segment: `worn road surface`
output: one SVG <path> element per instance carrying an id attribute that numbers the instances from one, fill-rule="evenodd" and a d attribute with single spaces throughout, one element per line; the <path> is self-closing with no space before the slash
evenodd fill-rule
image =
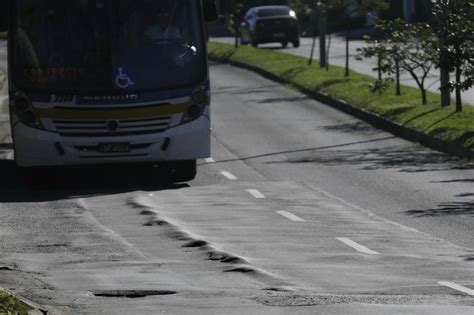
<path id="1" fill-rule="evenodd" d="M 472 314 L 474 310 L 474 165 L 400 139 L 252 73 L 216 63 L 211 68 L 213 95 L 213 158 L 199 161 L 198 178 L 186 184 L 168 186 L 146 182 L 147 168 L 133 166 L 68 168 L 45 173 L 45 177 L 56 176 L 55 185 L 29 189 L 23 185 L 13 162 L 11 146 L 6 142 L 0 145 L 0 285 L 41 305 L 48 314 L 296 314 Z"/>

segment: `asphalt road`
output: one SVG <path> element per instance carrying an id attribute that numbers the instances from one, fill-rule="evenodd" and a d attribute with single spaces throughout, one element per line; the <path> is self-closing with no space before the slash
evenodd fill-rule
<path id="1" fill-rule="evenodd" d="M 373 70 L 376 66 L 376 60 L 356 60 L 355 56 L 358 54 L 357 49 L 365 46 L 365 41 L 359 40 L 350 40 L 350 68 L 358 72 L 376 77 L 377 77 L 377 72 Z M 329 64 L 345 67 L 345 41 L 344 37 L 336 36 L 331 36 Z M 278 49 L 279 51 L 309 58 L 312 45 L 312 39 L 308 38 L 301 38 L 301 44 L 299 48 L 294 48 L 290 45 L 286 48 L 281 48 L 281 44 L 268 44 L 260 45 L 259 47 L 267 49 Z M 433 69 L 427 77 L 425 85 L 429 91 L 439 93 L 439 70 Z M 474 105 L 474 88 L 463 92 L 462 94 L 463 102 Z M 410 86 L 417 87 L 416 83 L 409 74 L 405 73 L 401 76 L 401 83 Z M 227 43 L 234 44 L 234 38 L 229 38 L 212 38 L 212 40 Z M 313 58 L 319 59 L 319 43 L 317 41 Z"/>
<path id="2" fill-rule="evenodd" d="M 474 248 L 473 239 L 474 165 L 424 148 L 397 138 L 275 83 L 243 70 L 216 64 L 211 66 L 213 97 L 213 159 L 199 161 L 199 177 L 187 184 L 171 186 L 152 185 L 145 180 L 149 170 L 134 166 L 70 168 L 56 172 L 56 187 L 30 189 L 23 187 L 13 163 L 9 144 L 0 144 L 0 285 L 40 304 L 51 314 L 77 313 L 144 314 L 155 313 L 232 314 L 253 313 L 282 314 L 472 314 L 474 309 Z"/>

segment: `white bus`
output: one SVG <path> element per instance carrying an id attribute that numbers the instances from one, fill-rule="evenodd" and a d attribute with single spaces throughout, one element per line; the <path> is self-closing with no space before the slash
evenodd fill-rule
<path id="1" fill-rule="evenodd" d="M 210 92 L 205 30 L 205 23 L 217 18 L 216 7 L 213 0 L 8 0 L 3 2 L 0 15 L 0 31 L 8 30 L 10 114 L 16 164 L 23 168 L 70 165 L 124 163 L 138 163 L 163 164 L 171 170 L 173 181 L 185 181 L 193 179 L 196 173 L 196 159 L 210 157 Z"/>

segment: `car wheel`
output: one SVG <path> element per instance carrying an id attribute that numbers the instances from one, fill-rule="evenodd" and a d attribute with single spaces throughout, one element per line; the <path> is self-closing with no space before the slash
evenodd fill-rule
<path id="1" fill-rule="evenodd" d="M 292 44 L 294 48 L 298 48 L 300 45 L 300 41 L 301 40 L 297 39 L 293 41 L 292 40 Z"/>

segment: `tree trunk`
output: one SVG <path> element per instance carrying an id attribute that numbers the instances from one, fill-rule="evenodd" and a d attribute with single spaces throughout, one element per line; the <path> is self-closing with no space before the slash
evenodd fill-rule
<path id="1" fill-rule="evenodd" d="M 316 39 L 316 37 L 314 33 L 313 38 L 311 49 L 310 55 L 308 63 L 309 66 L 313 65 L 312 64 L 314 54 Z"/>
<path id="2" fill-rule="evenodd" d="M 449 69 L 447 63 L 447 53 L 446 48 L 444 43 L 445 41 L 443 36 L 440 37 L 440 81 L 441 103 L 441 107 L 447 107 L 450 105 L 451 99 L 449 85 L 450 76 L 449 73 Z"/>
<path id="3" fill-rule="evenodd" d="M 380 52 L 377 56 L 377 61 L 378 75 L 378 79 L 381 83 L 382 79 L 382 72 L 381 68 L 382 62 L 380 54 Z"/>
<path id="4" fill-rule="evenodd" d="M 326 52 L 326 42 L 327 24 L 326 17 L 325 13 L 321 12 L 319 15 L 319 34 L 320 54 L 320 68 L 325 68 L 326 66 L 326 59 L 327 61 Z"/>
<path id="5" fill-rule="evenodd" d="M 329 59 L 331 43 L 332 38 L 331 34 L 328 34 L 328 39 L 326 55 L 326 71 L 329 71 Z"/>
<path id="6" fill-rule="evenodd" d="M 396 74 L 396 94 L 397 96 L 401 96 L 400 78 L 400 68 L 398 60 L 396 62 L 395 60 Z"/>
<path id="7" fill-rule="evenodd" d="M 420 88 L 422 96 L 422 104 L 425 105 L 427 104 L 427 94 L 425 88 L 423 87 L 424 88 Z"/>
<path id="8" fill-rule="evenodd" d="M 456 67 L 456 74 L 455 72 L 456 78 L 456 87 L 455 91 L 456 95 L 456 112 L 462 112 L 463 110 L 462 100 L 461 91 L 461 85 L 460 87 L 461 79 L 461 69 L 460 67 Z"/>
<path id="9" fill-rule="evenodd" d="M 346 33 L 346 52 L 345 73 L 345 77 L 348 77 L 349 75 L 349 46 L 350 28 L 351 24 L 348 24 L 348 27 Z"/>

